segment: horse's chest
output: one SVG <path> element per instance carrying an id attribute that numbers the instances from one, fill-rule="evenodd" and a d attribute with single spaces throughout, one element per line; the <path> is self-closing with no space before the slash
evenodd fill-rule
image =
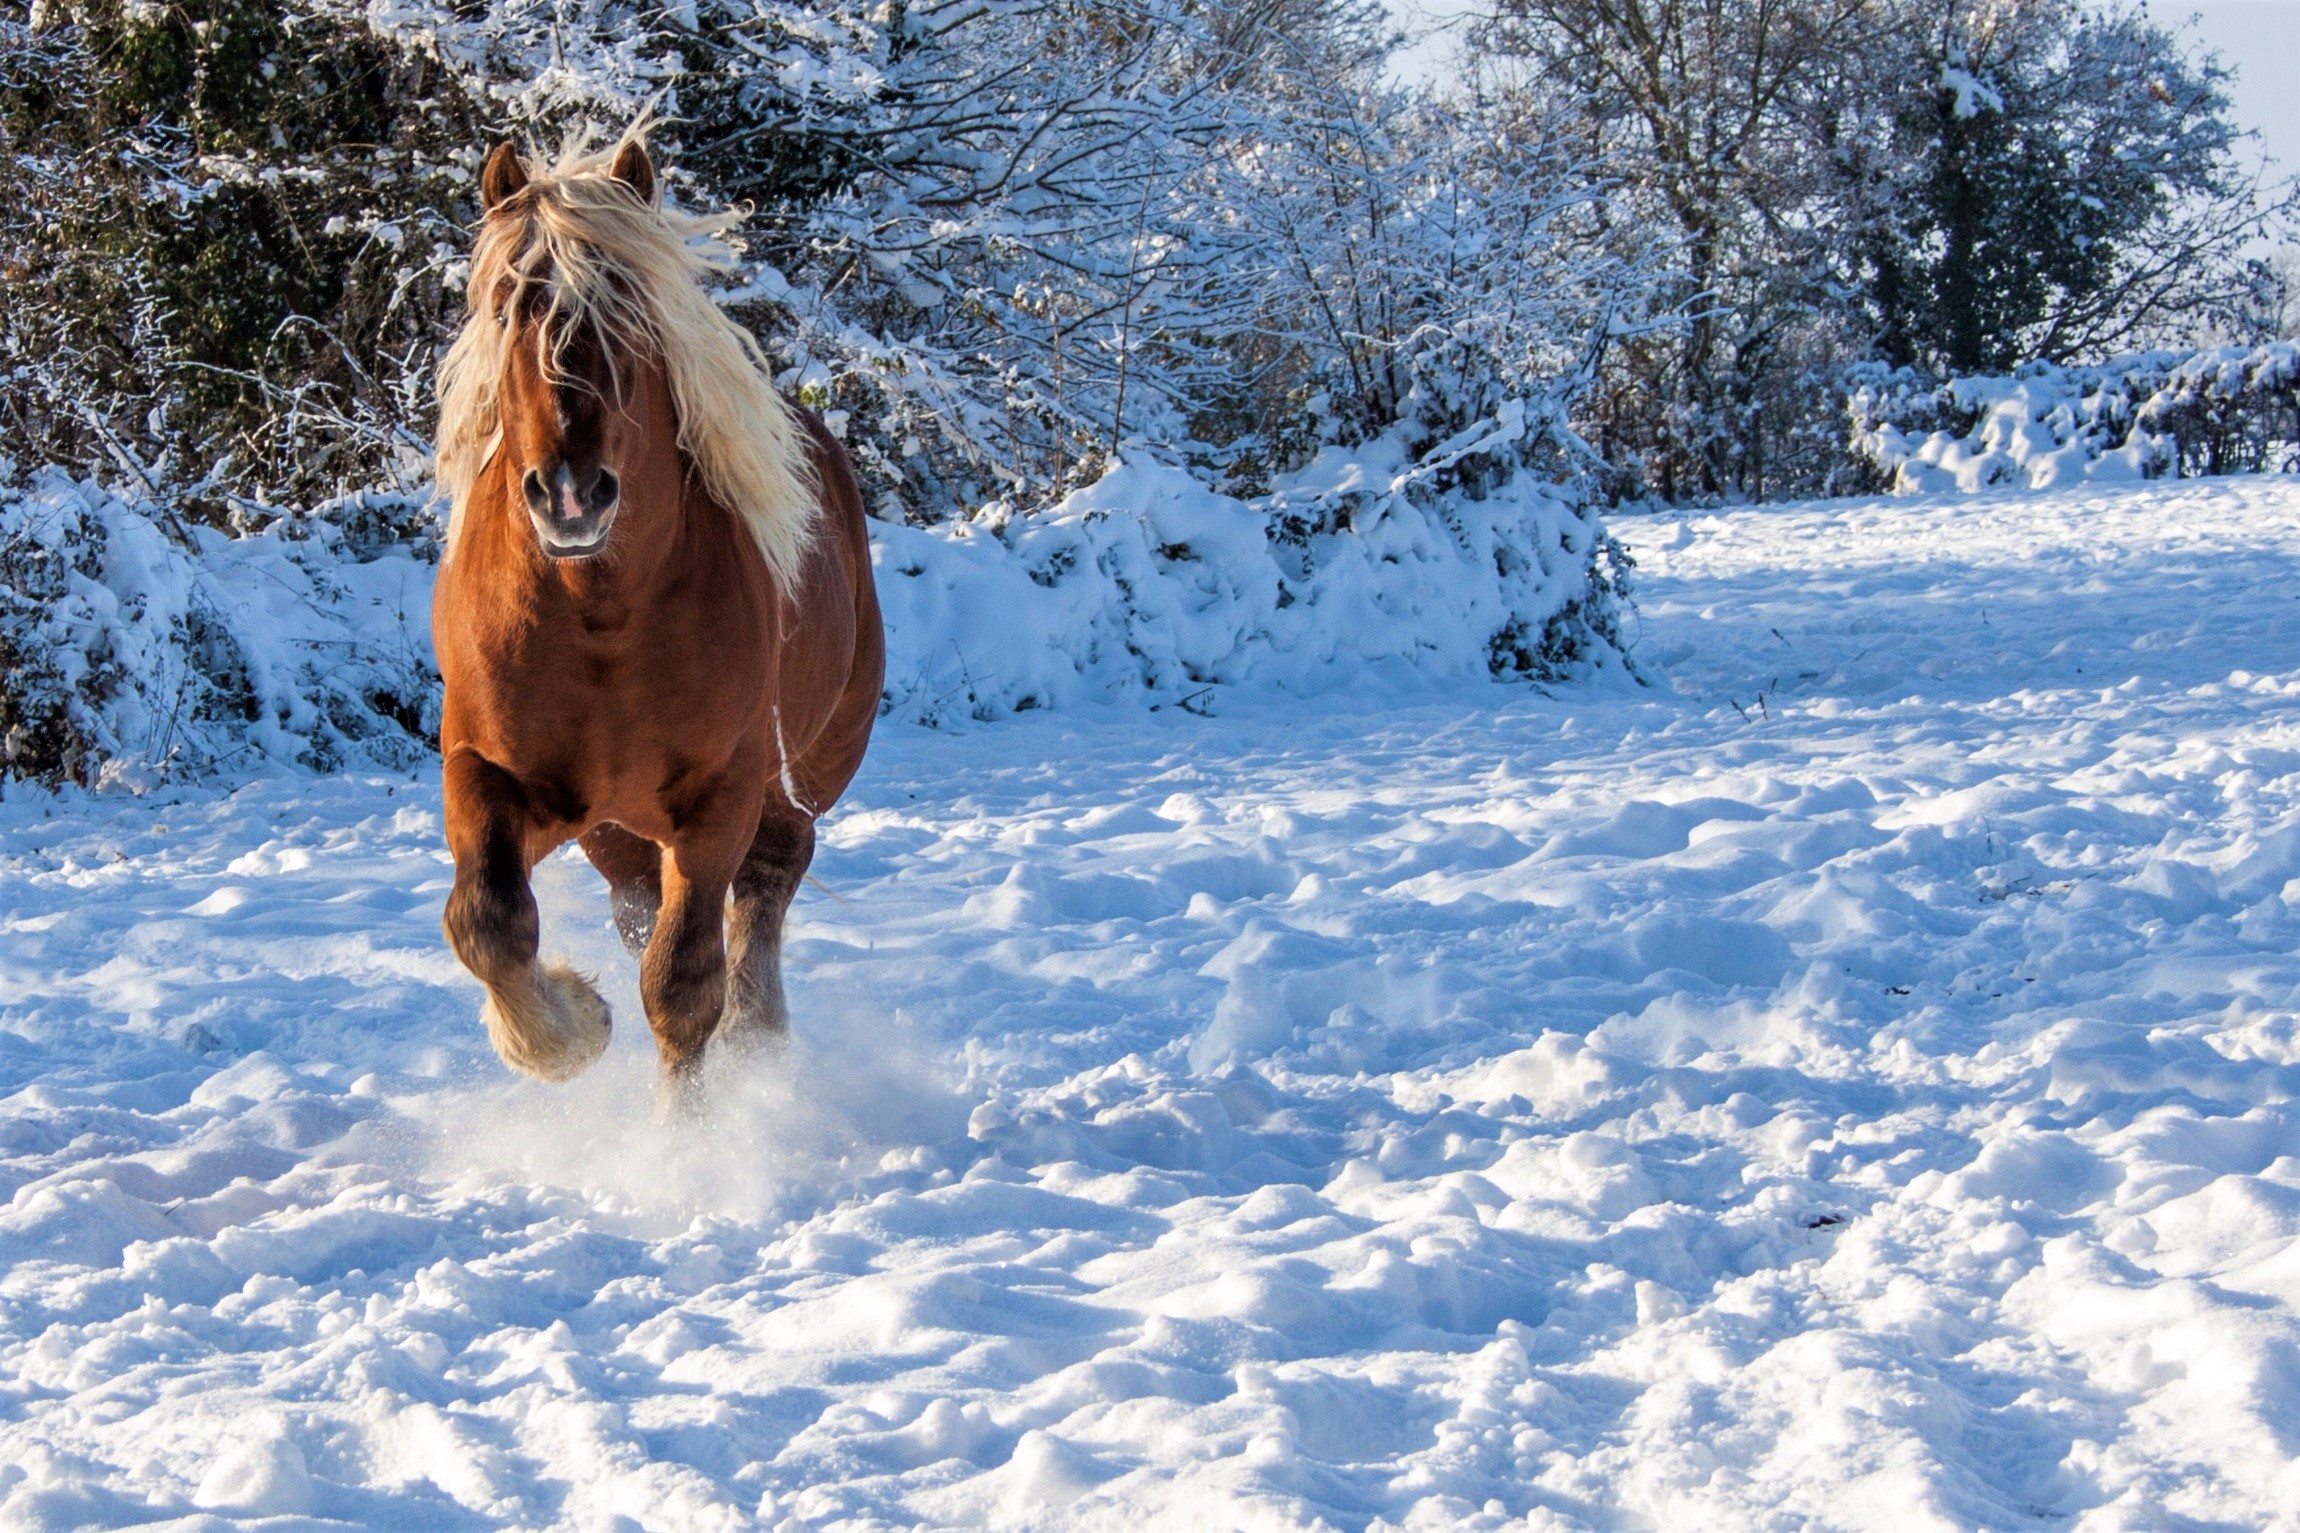
<path id="1" fill-rule="evenodd" d="M 772 674 L 757 635 L 738 617 L 728 617 L 716 635 L 657 630 L 552 633 L 505 646 L 493 665 L 481 667 L 509 768 L 571 781 L 588 798 L 618 791 L 629 782 L 651 783 L 730 758 L 758 735 L 771 706 Z"/>
<path id="2" fill-rule="evenodd" d="M 529 670 L 556 669 L 558 685 L 584 728 L 627 737 L 635 733 L 656 737 L 690 728 L 706 733 L 736 729 L 765 702 L 772 677 L 760 644 L 739 620 L 731 620 L 715 638 L 707 633 L 602 634 L 567 645 L 557 657 L 537 657 Z"/>

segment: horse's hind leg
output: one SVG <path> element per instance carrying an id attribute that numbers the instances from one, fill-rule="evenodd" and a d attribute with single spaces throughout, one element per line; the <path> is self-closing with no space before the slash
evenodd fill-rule
<path id="1" fill-rule="evenodd" d="M 781 975 L 781 951 L 786 913 L 814 853 L 815 835 L 811 818 L 765 816 L 734 882 L 730 922 L 730 967 L 724 1027 L 731 1045 L 755 1045 L 783 1035 L 788 1027 L 788 1010 Z"/>
<path id="2" fill-rule="evenodd" d="M 612 916 L 617 932 L 628 951 L 636 958 L 642 955 L 653 933 L 663 898 L 662 851 L 655 843 L 608 822 L 593 828 L 579 839 L 584 853 L 610 886 Z"/>
<path id="3" fill-rule="evenodd" d="M 568 1080 L 590 1065 L 606 1047 L 610 1024 L 608 1007 L 585 978 L 564 964 L 538 967 L 539 915 L 528 878 L 536 853 L 549 849 L 524 792 L 509 774 L 466 749 L 449 755 L 443 769 L 446 831 L 457 872 L 443 918 L 443 929 L 458 958 L 489 990 L 483 1018 L 496 1051 L 510 1067 L 545 1079 Z"/>

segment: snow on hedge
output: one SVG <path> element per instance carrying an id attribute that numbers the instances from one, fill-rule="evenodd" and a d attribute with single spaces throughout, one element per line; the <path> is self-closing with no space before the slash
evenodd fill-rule
<path id="1" fill-rule="evenodd" d="M 415 508 L 402 497 L 356 497 L 235 537 L 50 470 L 0 494 L 0 727 L 9 769 L 15 774 L 137 788 L 171 775 L 245 771 L 269 761 L 327 771 L 348 765 L 404 766 L 422 757 L 436 729 L 436 681 L 428 634 L 433 551 L 400 535 Z"/>
<path id="2" fill-rule="evenodd" d="M 886 713 L 930 724 L 1092 701 L 1191 705 L 1216 684 L 1307 691 L 1379 670 L 1403 677 L 1628 675 L 1614 615 L 1626 563 L 1591 507 L 1522 471 L 1483 491 L 1458 467 L 1524 436 L 1522 415 L 1510 409 L 1414 462 L 1393 436 L 1347 452 L 1331 449 L 1269 496 L 1250 502 L 1215 492 L 1175 466 L 1131 460 L 1042 516 L 1008 517 L 998 509 L 929 528 L 871 523 L 889 642 Z M 236 538 L 53 471 L 0 496 L 0 732 L 16 775 L 137 786 L 169 777 L 244 773 L 267 762 L 317 769 L 410 765 L 431 749 L 438 701 L 427 614 L 438 549 L 430 520 L 412 501 L 354 497 Z"/>
<path id="3" fill-rule="evenodd" d="M 1895 493 L 1973 492 L 1999 486 L 2043 489 L 2081 483 L 2269 469 L 2290 471 L 2300 458 L 2300 344 L 2279 341 L 2258 346 L 2133 354 L 2093 368 L 2030 363 L 2009 376 L 1956 378 L 1936 385 L 1908 369 L 1857 369 L 1858 386 L 1851 398 L 1853 450 L 1887 476 Z"/>
<path id="4" fill-rule="evenodd" d="M 1429 469 L 1406 470 L 1396 444 L 1386 439 L 1350 454 L 1332 448 L 1284 488 L 1251 504 L 1211 490 L 1173 466 L 1127 462 L 1044 517 L 875 530 L 878 585 L 889 637 L 888 710 L 926 722 L 1099 700 L 1185 701 L 1216 683 L 1309 691 L 1377 668 L 1429 678 L 1521 674 L 1549 680 L 1588 671 L 1627 675 L 1612 618 L 1620 558 L 1593 511 L 1521 473 L 1483 498 L 1421 492 Z"/>

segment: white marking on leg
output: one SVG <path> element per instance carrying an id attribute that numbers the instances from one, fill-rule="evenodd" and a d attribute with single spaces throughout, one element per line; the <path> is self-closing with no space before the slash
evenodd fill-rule
<path id="1" fill-rule="evenodd" d="M 789 753 L 785 741 L 779 705 L 775 703 L 771 708 L 777 751 L 781 787 L 790 806 L 812 819 L 816 812 L 801 797 L 797 791 L 791 769 Z"/>

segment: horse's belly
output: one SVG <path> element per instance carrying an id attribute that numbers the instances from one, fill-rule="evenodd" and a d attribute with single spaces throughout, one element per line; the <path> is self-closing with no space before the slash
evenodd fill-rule
<path id="1" fill-rule="evenodd" d="M 657 602 L 618 630 L 588 629 L 556 610 L 532 624 L 456 633 L 438 647 L 448 690 L 443 746 L 467 745 L 521 781 L 560 835 L 575 835 L 606 821 L 660 843 L 696 822 L 756 816 L 768 796 L 795 773 L 803 795 L 842 788 L 853 769 L 842 760 L 812 771 L 809 753 L 839 705 L 853 669 L 857 622 L 847 571 L 824 551 L 799 610 L 786 612 L 747 589 L 700 589 L 678 602 Z"/>

